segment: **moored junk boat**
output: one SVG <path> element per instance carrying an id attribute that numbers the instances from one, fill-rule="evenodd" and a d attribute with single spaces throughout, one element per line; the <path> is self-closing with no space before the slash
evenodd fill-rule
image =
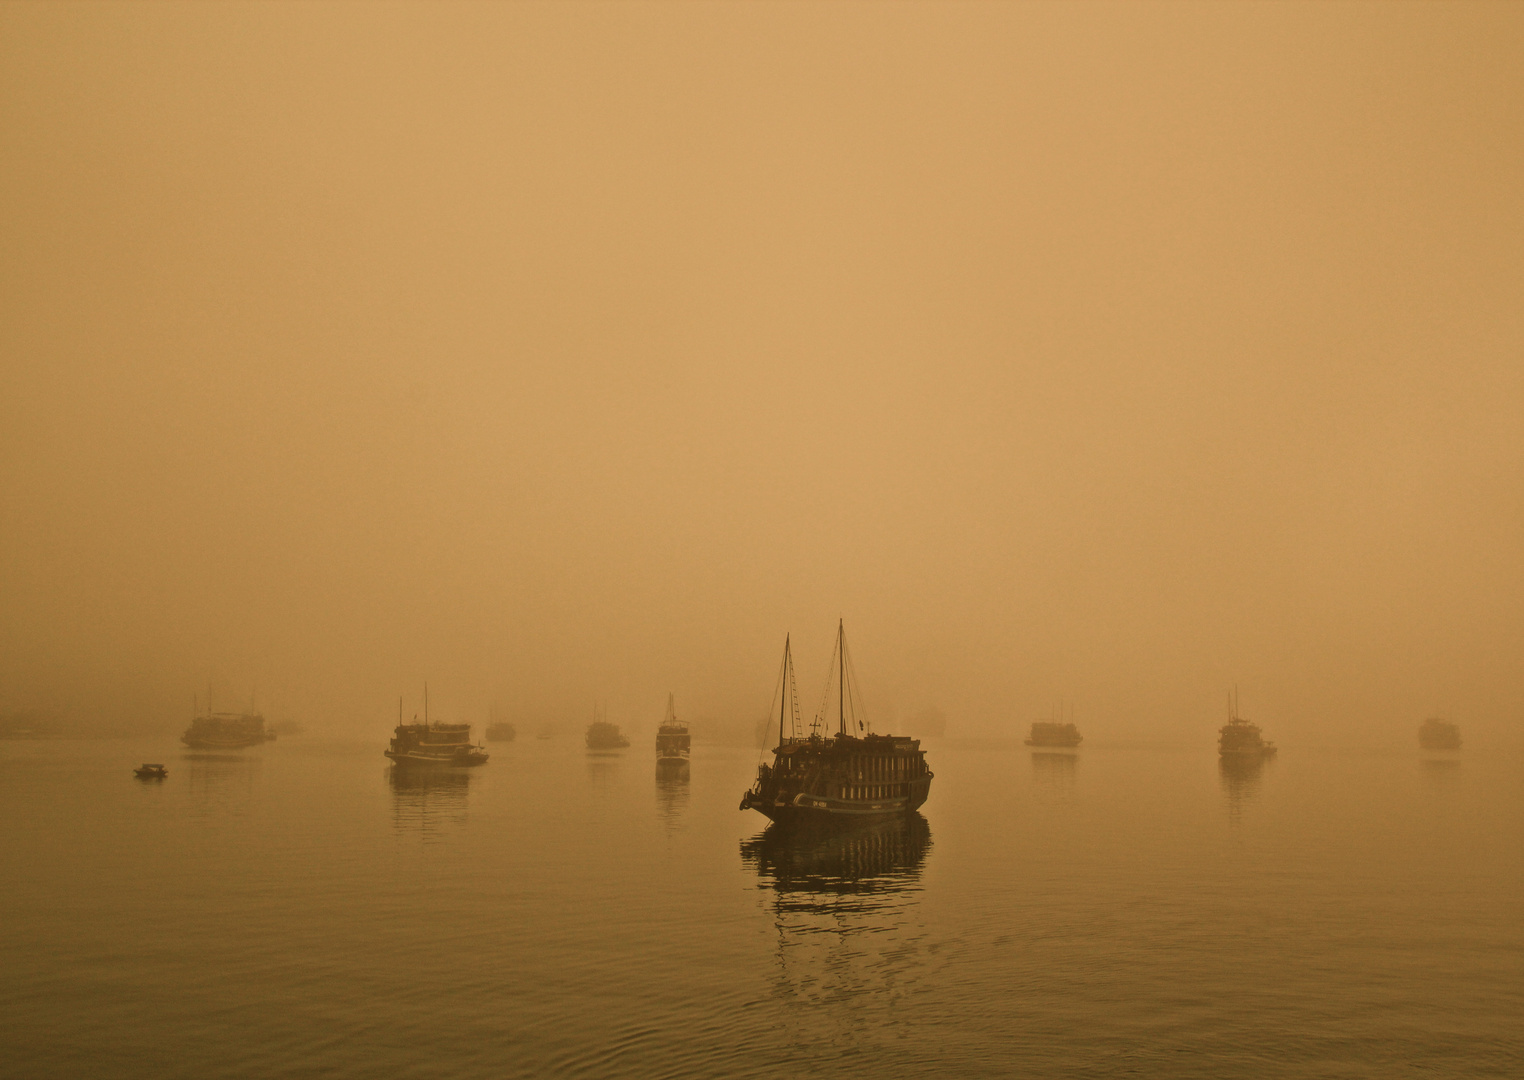
<path id="1" fill-rule="evenodd" d="M 1077 747 L 1083 739 L 1074 722 L 1062 723 L 1047 721 L 1039 721 L 1032 724 L 1030 735 L 1025 741 L 1025 745 L 1036 748 L 1053 749 Z"/>
<path id="2" fill-rule="evenodd" d="M 398 722 L 388 748 L 383 754 L 399 766 L 452 767 L 477 766 L 485 763 L 489 756 L 484 747 L 472 744 L 470 740 L 471 725 L 431 722 L 428 717 L 427 693 L 425 689 L 425 713 L 423 722 L 403 723 L 402 706 L 400 698 Z"/>
<path id="3" fill-rule="evenodd" d="M 627 748 L 630 744 L 628 738 L 622 734 L 618 726 L 606 720 L 606 712 L 600 715 L 599 708 L 595 704 L 593 721 L 586 730 L 585 737 L 586 748 L 591 751 L 608 751 Z"/>
<path id="4" fill-rule="evenodd" d="M 195 716 L 190 727 L 182 734 L 181 740 L 189 749 L 206 750 L 223 750 L 240 749 L 275 740 L 275 733 L 266 731 L 264 717 L 258 714 L 210 713 L 202 716 Z"/>
<path id="5" fill-rule="evenodd" d="M 1245 720 L 1238 713 L 1237 692 L 1236 687 L 1229 704 L 1229 722 L 1220 729 L 1219 752 L 1223 758 L 1261 758 L 1273 756 L 1277 749 L 1274 744 L 1263 739 L 1260 727 Z"/>
<path id="6" fill-rule="evenodd" d="M 1427 718 L 1420 727 L 1418 733 L 1420 748 L 1427 750 L 1459 750 L 1461 746 L 1461 738 L 1458 726 L 1441 718 Z"/>
<path id="7" fill-rule="evenodd" d="M 799 730 L 799 718 L 790 643 L 786 638 L 780 681 L 779 740 L 773 765 L 760 764 L 755 785 L 743 795 L 739 809 L 754 809 L 778 824 L 843 824 L 910 814 L 926 802 L 933 773 L 928 768 L 918 739 L 873 733 L 867 724 L 845 643 L 844 629 L 840 623 L 823 705 L 816 715 L 807 738 Z M 832 680 L 838 688 L 838 731 L 834 737 L 823 736 Z"/>
<path id="8" fill-rule="evenodd" d="M 669 698 L 666 714 L 656 736 L 656 755 L 659 764 L 674 764 L 685 763 L 689 760 L 691 739 L 687 724 L 676 719 L 673 695 L 669 691 Z"/>

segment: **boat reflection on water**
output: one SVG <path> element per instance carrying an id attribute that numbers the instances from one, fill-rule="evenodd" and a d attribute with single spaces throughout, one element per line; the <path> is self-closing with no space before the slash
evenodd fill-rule
<path id="1" fill-rule="evenodd" d="M 1433 781 L 1446 782 L 1458 777 L 1461 764 L 1459 757 L 1453 756 L 1427 755 L 1420 759 L 1422 772 Z"/>
<path id="2" fill-rule="evenodd" d="M 1040 750 L 1033 750 L 1031 756 L 1034 779 L 1042 785 L 1064 790 L 1072 788 L 1075 781 L 1079 758 L 1077 754 L 1070 752 Z"/>
<path id="3" fill-rule="evenodd" d="M 203 817 L 217 817 L 227 813 L 240 814 L 253 800 L 256 780 L 263 763 L 261 756 L 226 753 L 188 752 L 181 755 L 181 763 L 174 771 L 177 781 L 183 781 L 192 815 Z"/>
<path id="4" fill-rule="evenodd" d="M 1241 825 L 1244 812 L 1258 797 L 1266 759 L 1259 756 L 1224 756 L 1219 758 L 1219 771 L 1221 784 L 1225 795 L 1230 823 L 1234 825 Z"/>
<path id="5" fill-rule="evenodd" d="M 666 832 L 670 836 L 681 827 L 690 799 L 690 770 L 688 761 L 658 760 L 655 772 L 655 784 L 657 811 Z"/>
<path id="6" fill-rule="evenodd" d="M 436 834 L 442 825 L 463 826 L 467 819 L 467 798 L 472 773 L 461 768 L 390 767 L 386 771 L 393 798 L 393 825 L 397 832 L 416 831 L 426 837 Z"/>
<path id="7" fill-rule="evenodd" d="M 781 912 L 813 912 L 839 915 L 852 911 L 869 913 L 897 908 L 911 894 L 919 891 L 919 879 L 931 844 L 929 825 L 919 812 L 847 830 L 788 829 L 772 824 L 762 834 L 741 844 L 742 861 L 755 868 L 763 886 L 776 893 L 776 909 Z"/>
<path id="8" fill-rule="evenodd" d="M 920 911 L 921 876 L 931 844 L 929 826 L 919 812 L 846 830 L 823 832 L 773 826 L 739 847 L 743 862 L 756 870 L 762 895 L 769 896 L 777 937 L 773 995 L 786 1004 L 826 1004 L 846 1009 L 866 1026 L 858 1033 L 869 1040 L 877 1003 L 897 998 L 922 979 L 935 976 L 938 966 L 926 954 L 928 931 Z"/>

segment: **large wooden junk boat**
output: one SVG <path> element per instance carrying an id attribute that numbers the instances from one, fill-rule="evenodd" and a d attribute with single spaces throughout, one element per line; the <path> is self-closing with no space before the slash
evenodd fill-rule
<path id="1" fill-rule="evenodd" d="M 449 767 L 477 766 L 485 763 L 489 756 L 484 746 L 472 744 L 470 738 L 471 725 L 430 722 L 428 715 L 428 697 L 425 688 L 425 709 L 423 722 L 404 723 L 402 719 L 402 704 L 400 698 L 398 723 L 385 755 L 398 766 Z"/>
<path id="2" fill-rule="evenodd" d="M 669 699 L 664 719 L 658 729 L 656 740 L 656 756 L 659 764 L 676 764 L 688 762 L 690 754 L 690 734 L 687 724 L 677 720 L 675 713 L 674 696 L 669 692 Z"/>
<path id="3" fill-rule="evenodd" d="M 786 639 L 780 676 L 779 740 L 773 765 L 760 764 L 756 784 L 741 797 L 740 809 L 754 809 L 776 822 L 789 825 L 813 823 L 829 825 L 885 818 L 912 813 L 926 801 L 932 776 L 917 739 L 870 732 L 845 642 L 844 627 L 840 623 L 824 698 L 806 737 L 799 729 L 799 717 L 790 642 Z M 838 731 L 832 738 L 823 735 L 832 683 L 838 688 Z"/>
<path id="4" fill-rule="evenodd" d="M 193 717 L 191 726 L 181 735 L 181 740 L 188 748 L 198 750 L 224 750 L 241 749 L 275 740 L 275 734 L 266 730 L 264 716 L 257 714 L 227 713 L 209 713 Z"/>
<path id="5" fill-rule="evenodd" d="M 1238 713 L 1237 693 L 1236 688 L 1229 701 L 1229 722 L 1220 729 L 1219 752 L 1223 758 L 1263 758 L 1273 756 L 1277 749 L 1274 744 L 1263 739 L 1260 727 L 1245 720 Z"/>
<path id="6" fill-rule="evenodd" d="M 1461 746 L 1461 736 L 1457 725 L 1440 718 L 1429 718 L 1424 721 L 1418 732 L 1420 747 L 1426 750 L 1459 750 Z"/>

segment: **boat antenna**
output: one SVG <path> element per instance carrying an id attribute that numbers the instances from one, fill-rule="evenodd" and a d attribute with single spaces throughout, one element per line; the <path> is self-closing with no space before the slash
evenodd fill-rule
<path id="1" fill-rule="evenodd" d="M 399 728 L 403 723 L 403 696 L 399 694 Z"/>
<path id="2" fill-rule="evenodd" d="M 426 727 L 429 723 L 428 714 L 428 687 L 426 681 L 424 688 L 424 721 Z"/>

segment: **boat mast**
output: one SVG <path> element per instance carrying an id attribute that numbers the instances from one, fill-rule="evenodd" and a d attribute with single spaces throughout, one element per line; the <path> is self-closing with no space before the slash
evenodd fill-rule
<path id="1" fill-rule="evenodd" d="M 425 709 L 424 714 L 425 726 L 427 726 L 429 722 L 428 713 L 428 690 L 427 683 L 425 683 L 424 692 L 424 701 Z"/>
<path id="2" fill-rule="evenodd" d="M 788 672 L 790 661 L 790 636 L 786 634 L 785 651 L 783 662 L 782 679 L 780 683 L 780 711 L 779 734 L 779 745 L 782 746 L 784 742 L 783 728 L 788 696 Z"/>
<path id="3" fill-rule="evenodd" d="M 846 735 L 844 706 L 845 674 L 844 620 L 839 618 L 838 637 L 839 677 L 839 735 Z"/>

